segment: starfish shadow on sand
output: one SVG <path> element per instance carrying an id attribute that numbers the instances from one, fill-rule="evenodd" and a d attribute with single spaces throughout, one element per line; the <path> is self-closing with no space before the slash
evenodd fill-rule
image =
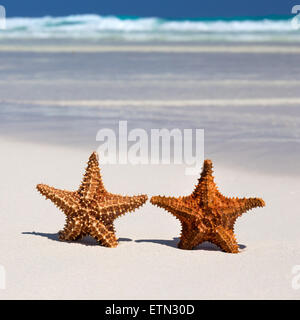
<path id="1" fill-rule="evenodd" d="M 74 243 L 89 246 L 99 246 L 99 244 L 96 240 L 89 236 L 87 236 L 77 241 L 65 241 L 59 240 L 59 236 L 58 233 L 46 233 L 36 232 L 32 231 L 34 232 L 22 232 L 22 234 L 38 236 L 45 237 L 49 239 L 54 241 L 63 242 Z M 126 238 L 119 238 L 118 241 L 121 242 L 128 242 L 132 241 L 132 239 Z"/>
<path id="2" fill-rule="evenodd" d="M 176 248 L 178 248 L 177 245 L 180 240 L 178 237 L 176 237 L 172 239 L 174 240 L 156 239 L 147 239 L 135 240 L 135 242 L 140 243 L 152 243 L 164 245 Z M 206 241 L 201 244 L 197 246 L 194 250 L 198 250 L 215 251 L 222 251 L 221 249 L 212 243 Z M 242 250 L 246 248 L 246 246 L 242 244 L 238 244 L 240 250 L 241 249 Z"/>

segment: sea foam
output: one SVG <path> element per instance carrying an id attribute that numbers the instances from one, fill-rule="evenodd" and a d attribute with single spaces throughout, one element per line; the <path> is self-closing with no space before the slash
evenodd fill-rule
<path id="1" fill-rule="evenodd" d="M 141 18 L 93 15 L 74 15 L 65 17 L 52 17 L 48 16 L 40 18 L 7 18 L 6 25 L 6 30 L 0 30 L 0 38 L 55 38 L 88 39 L 96 39 L 142 41 L 151 41 L 155 40 L 166 41 L 202 41 L 217 40 L 230 41 L 234 40 L 243 41 L 266 41 L 270 40 L 287 41 L 300 41 L 300 16 L 292 16 L 289 18 L 272 18 L 252 19 L 248 18 L 232 20 L 227 19 L 192 19 L 170 20 L 158 18 Z"/>

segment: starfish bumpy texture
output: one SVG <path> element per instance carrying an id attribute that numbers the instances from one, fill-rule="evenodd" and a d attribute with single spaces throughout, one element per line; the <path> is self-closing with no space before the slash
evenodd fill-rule
<path id="1" fill-rule="evenodd" d="M 59 239 L 66 241 L 77 240 L 85 236 L 89 235 L 96 239 L 100 244 L 106 247 L 116 247 L 118 244 L 113 224 L 114 220 L 127 212 L 133 211 L 144 204 L 147 200 L 147 195 L 129 196 L 124 196 L 108 193 L 103 184 L 100 172 L 97 154 L 94 152 L 89 159 L 87 168 L 81 185 L 77 191 L 69 191 L 56 189 L 43 184 L 37 185 L 37 190 L 64 212 L 66 216 L 66 224 L 64 229 L 59 232 Z"/>
<path id="2" fill-rule="evenodd" d="M 266 206 L 264 202 L 261 198 L 238 199 L 240 198 L 228 198 L 222 195 L 218 190 L 214 181 L 212 166 L 211 160 L 205 160 L 202 172 L 198 184 L 191 195 L 177 198 L 171 197 L 153 196 L 149 202 L 168 211 L 181 221 L 182 231 L 178 247 L 182 249 L 192 249 L 204 241 L 212 242 L 226 252 L 233 253 L 239 253 L 239 247 L 234 234 L 234 225 L 237 218 L 247 211 L 253 208 Z"/>

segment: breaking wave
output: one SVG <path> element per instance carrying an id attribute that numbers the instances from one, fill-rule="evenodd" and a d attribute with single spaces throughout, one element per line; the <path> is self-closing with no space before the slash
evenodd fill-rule
<path id="1" fill-rule="evenodd" d="M 84 15 L 73 15 L 65 17 L 52 17 L 48 16 L 40 18 L 8 18 L 6 22 L 6 30 L 0 30 L 0 38 L 35 38 L 39 39 L 48 38 L 97 39 L 133 41 L 208 41 L 212 40 L 235 41 L 266 41 L 270 40 L 287 41 L 300 41 L 300 15 L 294 17 L 270 18 L 260 18 L 253 19 L 247 18 L 231 20 L 229 19 L 192 19 L 172 20 L 157 18 L 122 17 L 114 16 Z"/>

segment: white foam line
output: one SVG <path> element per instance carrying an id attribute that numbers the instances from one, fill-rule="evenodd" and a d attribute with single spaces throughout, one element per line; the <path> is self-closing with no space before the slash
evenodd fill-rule
<path id="1" fill-rule="evenodd" d="M 4 100 L 0 100 L 0 103 L 35 105 L 46 106 L 69 107 L 123 107 L 127 106 L 132 107 L 193 107 L 218 106 L 220 107 L 225 106 L 237 106 L 235 107 L 244 106 L 280 106 L 291 105 L 300 106 L 300 98 L 266 98 L 264 99 L 215 99 L 193 100 Z"/>
<path id="2" fill-rule="evenodd" d="M 163 84 L 167 84 L 170 86 L 188 86 L 192 84 L 199 86 L 248 86 L 269 86 L 267 87 L 276 86 L 300 86 L 300 80 L 239 80 L 232 79 L 216 80 L 205 80 L 189 79 L 185 77 L 180 78 L 175 77 L 171 79 L 162 76 L 158 77 L 140 77 L 132 79 L 128 78 L 120 80 L 104 80 L 100 79 L 94 80 L 84 80 L 85 85 L 93 85 L 97 86 L 102 85 L 109 85 L 118 83 L 122 84 L 124 83 L 134 85 L 142 86 L 149 83 L 152 85 L 160 86 Z M 12 80 L 14 81 L 4 80 L 0 80 L 0 85 L 10 85 L 15 86 L 16 84 L 25 85 L 49 85 L 53 86 L 53 80 L 48 80 L 16 79 Z M 69 79 L 56 79 L 55 82 L 56 85 L 60 84 L 65 85 L 75 84 L 81 85 L 83 80 Z"/>
<path id="3" fill-rule="evenodd" d="M 217 53 L 280 53 L 278 54 L 286 53 L 291 54 L 300 53 L 300 46 L 263 46 L 259 45 L 255 46 L 230 46 L 232 45 L 224 46 L 180 46 L 172 45 L 168 46 L 144 45 L 138 46 L 134 45 L 114 46 L 92 46 L 88 45 L 76 46 L 51 46 L 47 45 L 43 46 L 34 45 L 30 46 L 8 45 L 0 45 L 0 52 L 8 52 L 12 51 L 23 52 L 32 52 L 65 53 L 77 53 L 112 52 L 137 52 L 144 53 L 150 52 L 155 53 L 206 53 L 204 52 Z"/>

